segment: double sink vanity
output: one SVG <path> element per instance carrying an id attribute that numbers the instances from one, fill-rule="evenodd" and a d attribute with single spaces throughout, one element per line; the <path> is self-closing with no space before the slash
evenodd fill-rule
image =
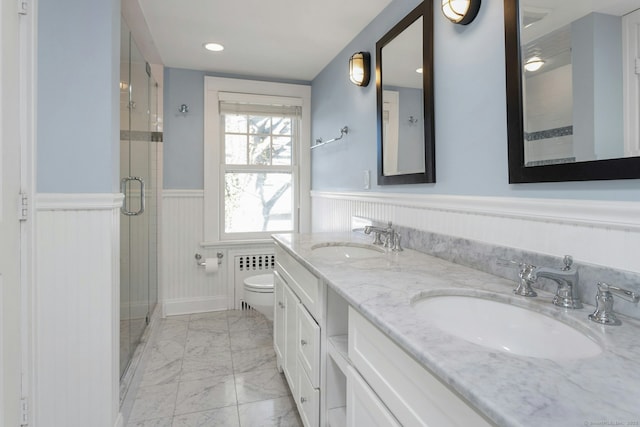
<path id="1" fill-rule="evenodd" d="M 582 282 L 569 256 L 563 266 L 549 266 L 550 256 L 469 241 L 457 237 L 414 239 L 413 250 L 400 250 L 399 236 L 389 227 L 375 230 L 376 241 L 384 234 L 385 246 L 362 234 L 275 234 L 276 251 L 274 339 L 278 362 L 287 379 L 305 426 L 439 426 L 551 426 L 640 425 L 640 323 L 637 308 L 638 294 L 600 281 L 605 278 L 623 286 L 640 282 L 638 272 L 622 272 L 586 264 L 580 265 Z M 624 102 L 637 79 L 624 77 L 636 57 L 633 49 L 621 49 L 622 38 L 608 35 L 637 34 L 628 13 L 638 8 L 637 1 L 599 1 L 527 2 L 504 0 L 506 103 L 510 184 L 640 178 L 639 138 L 624 124 L 622 111 L 639 102 Z M 423 1 L 376 42 L 377 161 L 379 186 L 436 182 L 435 166 L 434 26 L 433 2 Z M 628 317 L 615 318 L 614 295 L 637 303 L 633 306 L 616 303 Z M 614 73 L 607 77 L 593 71 L 599 57 Z M 422 72 L 407 79 L 396 63 Z M 504 254 L 514 254 L 532 258 L 514 261 L 497 259 Z M 593 133 L 595 122 L 612 124 L 610 129 Z M 559 75 L 569 78 L 561 84 L 567 93 L 555 93 Z M 538 69 L 528 69 L 523 62 L 536 59 Z M 494 266 L 516 267 L 510 276 Z M 409 120 L 399 120 L 400 111 L 412 111 Z M 598 93 L 611 95 L 611 103 L 602 103 Z M 551 293 L 544 286 L 557 284 Z"/>
<path id="2" fill-rule="evenodd" d="M 621 315 L 621 326 L 607 326 L 587 319 L 595 307 L 570 309 L 551 304 L 555 294 L 536 289 L 539 295 L 529 298 L 514 294 L 515 282 L 413 250 L 373 245 L 371 237 L 356 233 L 281 234 L 274 236 L 276 249 L 274 341 L 279 367 L 284 373 L 305 426 L 519 426 L 640 425 L 640 321 Z M 584 295 L 586 305 L 596 300 Z"/>

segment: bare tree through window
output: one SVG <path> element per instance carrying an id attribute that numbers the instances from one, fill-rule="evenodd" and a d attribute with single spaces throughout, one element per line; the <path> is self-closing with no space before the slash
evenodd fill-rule
<path id="1" fill-rule="evenodd" d="M 267 115 L 233 114 L 226 114 L 224 118 L 225 138 L 225 161 L 228 166 L 225 175 L 225 232 L 261 232 L 290 230 L 293 226 L 292 175 L 290 168 L 292 164 L 293 118 Z"/>

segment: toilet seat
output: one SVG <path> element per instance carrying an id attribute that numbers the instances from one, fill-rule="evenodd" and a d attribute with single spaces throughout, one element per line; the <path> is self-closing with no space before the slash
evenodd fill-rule
<path id="1" fill-rule="evenodd" d="M 245 278 L 243 292 L 244 302 L 250 307 L 263 314 L 268 320 L 273 321 L 274 313 L 274 278 L 273 274 L 262 274 Z"/>
<path id="2" fill-rule="evenodd" d="M 274 287 L 272 274 L 263 274 L 261 275 L 251 276 L 245 279 L 244 280 L 244 289 L 250 292 L 261 293 L 273 293 Z"/>

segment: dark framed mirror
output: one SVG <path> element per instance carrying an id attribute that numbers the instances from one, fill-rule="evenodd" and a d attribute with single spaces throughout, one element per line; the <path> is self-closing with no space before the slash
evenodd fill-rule
<path id="1" fill-rule="evenodd" d="M 566 0 L 553 2 L 541 0 L 504 0 L 505 45 L 508 139 L 509 183 L 518 183 L 629 179 L 640 178 L 640 77 L 635 71 L 637 66 L 634 52 L 638 51 L 640 12 L 637 0 Z"/>
<path id="2" fill-rule="evenodd" d="M 376 44 L 376 68 L 378 151 L 378 185 L 390 185 L 435 182 L 435 149 L 433 79 L 433 6 L 430 0 L 420 4 L 380 39 Z"/>

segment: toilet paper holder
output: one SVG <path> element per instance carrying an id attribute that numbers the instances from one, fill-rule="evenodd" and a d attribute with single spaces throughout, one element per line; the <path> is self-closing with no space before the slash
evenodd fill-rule
<path id="1" fill-rule="evenodd" d="M 195 256 L 196 261 L 198 266 L 206 267 L 206 262 L 202 260 L 202 256 L 200 253 L 196 253 Z M 223 256 L 224 256 L 222 252 L 217 252 L 216 256 L 217 256 L 218 261 L 218 265 L 221 265 Z"/>

